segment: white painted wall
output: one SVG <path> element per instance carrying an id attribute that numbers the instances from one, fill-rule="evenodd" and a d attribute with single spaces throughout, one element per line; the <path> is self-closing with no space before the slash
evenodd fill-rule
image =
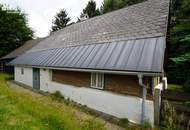
<path id="1" fill-rule="evenodd" d="M 120 118 L 127 118 L 131 121 L 136 123 L 140 123 L 141 117 L 141 109 L 142 99 L 137 97 L 120 95 L 105 91 L 90 88 L 82 87 L 76 87 L 69 85 L 62 84 L 54 82 L 51 81 L 51 70 L 45 69 L 47 70 L 41 69 L 40 72 L 40 88 L 41 90 L 51 92 L 60 91 L 64 96 L 69 98 L 81 104 L 86 105 L 89 107 L 108 114 L 113 115 Z M 153 125 L 154 119 L 154 110 L 153 101 L 148 101 L 147 99 L 146 104 L 145 112 L 146 118 L 146 119 L 150 121 Z"/>
<path id="2" fill-rule="evenodd" d="M 32 87 L 33 85 L 33 74 L 32 71 L 33 73 L 32 68 L 24 67 L 24 74 L 21 74 L 21 67 L 19 67 L 15 66 L 15 68 L 14 77 L 15 81 L 25 84 Z"/>
<path id="3" fill-rule="evenodd" d="M 51 70 L 45 69 L 40 69 L 40 89 L 44 91 L 51 92 L 59 91 L 66 97 L 72 99 L 72 100 L 81 104 L 86 105 L 91 108 L 108 114 L 113 115 L 119 118 L 127 118 L 132 122 L 136 123 L 140 123 L 141 117 L 141 109 L 142 99 L 137 97 L 131 96 L 125 96 L 101 90 L 83 87 L 76 87 L 69 85 L 62 84 L 54 82 L 52 82 L 51 77 Z M 21 71 L 21 67 L 15 67 L 15 81 L 20 82 L 27 85 L 32 87 L 33 85 L 33 78 L 32 68 L 24 68 L 24 73 L 22 76 Z M 153 101 L 146 100 L 146 106 L 145 111 L 146 119 L 150 121 L 153 125 L 154 119 L 154 108 Z"/>

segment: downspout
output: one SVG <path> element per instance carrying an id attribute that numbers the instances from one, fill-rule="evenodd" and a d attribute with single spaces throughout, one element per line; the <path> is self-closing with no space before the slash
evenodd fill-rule
<path id="1" fill-rule="evenodd" d="M 142 97 L 142 107 L 141 111 L 142 109 L 141 114 L 141 123 L 143 124 L 145 120 L 145 104 L 147 91 L 146 90 L 146 86 L 147 85 L 143 84 L 143 75 L 141 74 L 138 75 L 139 81 L 139 85 L 143 88 Z"/>

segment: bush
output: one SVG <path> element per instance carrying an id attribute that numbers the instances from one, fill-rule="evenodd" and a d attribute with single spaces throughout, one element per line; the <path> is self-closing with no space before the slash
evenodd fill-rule
<path id="1" fill-rule="evenodd" d="M 53 93 L 49 96 L 54 100 L 56 100 L 60 101 L 65 99 L 63 95 L 58 91 L 57 91 Z"/>
<path id="2" fill-rule="evenodd" d="M 129 124 L 129 120 L 126 118 L 122 118 L 118 121 L 118 125 L 119 125 L 123 127 L 128 128 Z"/>
<path id="3" fill-rule="evenodd" d="M 163 130 L 176 130 L 177 126 L 177 122 L 176 117 L 177 117 L 176 112 L 174 108 L 174 107 L 171 106 L 168 101 L 165 101 L 163 106 L 164 106 L 162 111 L 162 115 L 164 123 L 165 129 Z"/>
<path id="4" fill-rule="evenodd" d="M 152 130 L 152 126 L 149 121 L 145 121 L 142 126 L 142 130 Z"/>

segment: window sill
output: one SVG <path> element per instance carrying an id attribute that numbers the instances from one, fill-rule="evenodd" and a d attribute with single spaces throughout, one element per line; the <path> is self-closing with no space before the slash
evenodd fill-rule
<path id="1" fill-rule="evenodd" d="M 104 88 L 102 88 L 90 86 L 90 88 L 102 90 L 104 90 Z"/>

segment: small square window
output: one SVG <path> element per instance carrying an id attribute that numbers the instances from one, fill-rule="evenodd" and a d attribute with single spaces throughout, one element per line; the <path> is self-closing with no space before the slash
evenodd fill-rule
<path id="1" fill-rule="evenodd" d="M 103 89 L 104 87 L 104 74 L 102 73 L 91 73 L 91 86 L 92 88 Z"/>
<path id="2" fill-rule="evenodd" d="M 22 66 L 21 71 L 22 76 L 24 73 L 24 68 Z"/>

